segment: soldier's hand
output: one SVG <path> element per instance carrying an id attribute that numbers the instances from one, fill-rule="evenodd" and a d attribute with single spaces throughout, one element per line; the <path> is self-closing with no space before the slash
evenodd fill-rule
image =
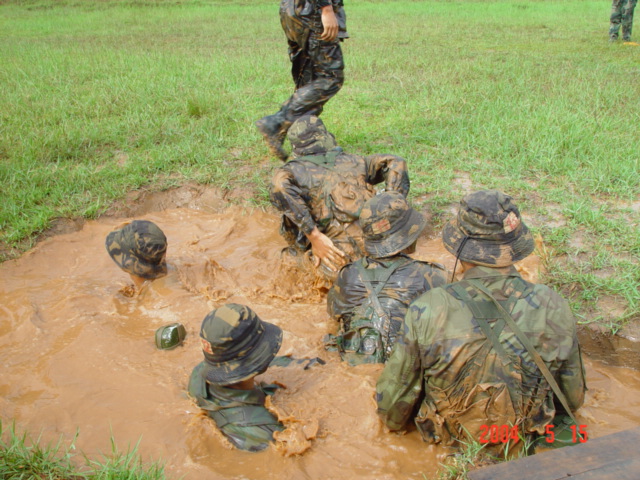
<path id="1" fill-rule="evenodd" d="M 313 231 L 307 236 L 311 243 L 312 252 L 315 258 L 314 266 L 319 267 L 321 260 L 330 270 L 335 271 L 345 263 L 345 254 L 333 244 L 331 239 L 319 231 L 316 226 Z"/>
<path id="2" fill-rule="evenodd" d="M 324 41 L 330 42 L 334 41 L 337 37 L 339 29 L 339 26 L 337 18 L 333 10 L 333 5 L 328 5 L 330 6 L 323 7 L 321 11 L 321 19 L 323 27 L 323 32 L 320 38 Z"/>

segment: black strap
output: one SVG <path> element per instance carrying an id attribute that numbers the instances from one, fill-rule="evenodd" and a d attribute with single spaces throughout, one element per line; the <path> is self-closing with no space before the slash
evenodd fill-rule
<path id="1" fill-rule="evenodd" d="M 412 259 L 405 257 L 401 257 L 393 262 L 384 269 L 384 273 L 376 279 L 379 283 L 374 288 L 370 280 L 374 277 L 375 270 L 372 269 L 368 270 L 364 268 L 364 258 L 356 262 L 356 266 L 360 274 L 368 293 L 368 297 L 376 313 L 383 322 L 386 337 L 385 342 L 385 349 L 388 349 L 390 337 L 390 320 L 389 316 L 382 307 L 379 300 L 378 295 L 384 287 L 392 274 L 400 267 L 408 263 Z"/>
<path id="2" fill-rule="evenodd" d="M 535 349 L 526 335 L 521 331 L 512 317 L 493 296 L 489 290 L 477 279 L 472 279 L 468 281 L 478 290 L 491 300 L 496 307 L 503 318 L 534 360 L 539 369 L 553 390 L 558 399 L 564 408 L 568 416 L 577 424 L 577 420 L 572 413 L 565 396 L 562 392 L 555 379 L 544 362 L 540 355 Z"/>

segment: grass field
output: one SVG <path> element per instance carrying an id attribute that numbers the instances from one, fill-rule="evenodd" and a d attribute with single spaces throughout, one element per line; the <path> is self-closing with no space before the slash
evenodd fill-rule
<path id="1" fill-rule="evenodd" d="M 585 0 L 451 1 L 346 1 L 350 39 L 345 42 L 346 82 L 340 93 L 328 103 L 322 117 L 346 151 L 361 153 L 396 153 L 409 160 L 413 204 L 433 214 L 437 231 L 465 191 L 496 187 L 514 196 L 530 225 L 543 236 L 547 247 L 547 281 L 569 296 L 582 322 L 597 322 L 614 331 L 640 315 L 640 151 L 637 128 L 640 117 L 640 46 L 607 43 L 609 2 Z M 247 202 L 267 206 L 267 183 L 278 162 L 270 158 L 252 122 L 276 110 L 292 91 L 288 61 L 276 0 L 229 1 L 0 0 L 0 240 L 5 260 L 25 250 L 59 217 L 95 217 L 134 188 L 164 189 L 190 182 L 207 183 L 223 189 L 247 188 L 255 193 Z"/>

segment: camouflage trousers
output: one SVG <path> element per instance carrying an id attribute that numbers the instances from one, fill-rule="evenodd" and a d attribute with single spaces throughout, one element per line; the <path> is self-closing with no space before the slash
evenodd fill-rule
<path id="1" fill-rule="evenodd" d="M 295 87 L 294 93 L 281 107 L 280 111 L 276 114 L 283 122 L 290 123 L 307 114 L 319 116 L 323 109 L 324 104 L 340 90 L 344 82 L 344 62 L 339 39 L 330 42 L 326 42 L 320 39 L 323 29 L 319 15 L 317 18 L 301 20 L 297 18 L 293 18 L 281 10 L 281 23 L 287 37 L 289 49 L 289 55 L 292 65 L 291 71 Z"/>
<path id="2" fill-rule="evenodd" d="M 622 27 L 623 40 L 630 40 L 632 31 L 633 21 L 633 15 L 637 0 L 613 0 L 610 21 L 609 37 L 617 38 L 621 25 Z"/>

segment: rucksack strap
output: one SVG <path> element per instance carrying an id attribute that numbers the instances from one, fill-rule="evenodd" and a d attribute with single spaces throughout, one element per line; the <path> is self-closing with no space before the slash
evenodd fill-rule
<path id="1" fill-rule="evenodd" d="M 534 360 L 539 369 L 551 387 L 554 393 L 564 408 L 568 416 L 577 424 L 577 420 L 572 413 L 565 396 L 561 390 L 555 379 L 539 354 L 535 349 L 528 338 L 519 328 L 513 318 L 493 296 L 489 290 L 477 279 L 471 279 L 468 282 L 492 301 L 499 313 Z"/>

